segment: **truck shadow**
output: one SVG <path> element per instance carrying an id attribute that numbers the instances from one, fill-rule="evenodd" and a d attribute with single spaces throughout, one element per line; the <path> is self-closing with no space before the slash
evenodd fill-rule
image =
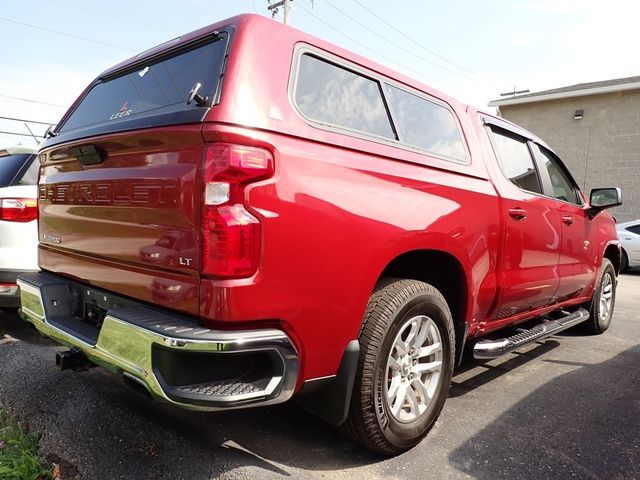
<path id="1" fill-rule="evenodd" d="M 80 373 L 57 372 L 53 360 L 54 344 L 43 338 L 31 327 L 13 316 L 0 314 L 0 339 L 6 334 L 21 341 L 0 347 L 0 398 L 15 416 L 42 434 L 40 446 L 45 455 L 76 475 L 68 478 L 162 478 L 200 480 L 215 478 L 271 478 L 276 477 L 309 478 L 304 470 L 332 472 L 376 464 L 385 460 L 352 442 L 333 428 L 292 403 L 278 406 L 237 411 L 210 413 L 184 411 L 152 400 L 126 389 L 117 377 L 99 368 Z M 552 339 L 505 359 L 482 364 L 468 357 L 455 372 L 450 396 L 457 397 L 488 383 L 557 347 L 559 343 Z M 555 408 L 589 416 L 599 404 L 589 405 L 585 398 L 582 409 L 574 409 L 570 403 L 583 385 L 566 387 L 562 384 L 554 391 L 559 398 L 541 396 L 531 401 L 531 408 L 540 415 Z M 512 443 L 499 437 L 509 432 L 498 431 L 489 433 L 466 447 L 462 447 L 450 458 L 454 465 L 474 475 L 483 474 L 464 458 L 493 437 L 496 448 L 507 457 Z M 522 461 L 526 460 L 527 434 L 521 430 Z M 490 450 L 471 457 L 472 461 L 490 458 Z M 552 413 L 545 413 L 550 429 L 555 424 Z M 517 423 L 517 412 L 507 421 Z M 402 456 L 388 462 L 403 463 Z M 591 378 L 590 388 L 598 389 Z M 532 415 L 528 422 L 538 420 Z M 588 374 L 581 381 L 590 380 Z"/>
<path id="2" fill-rule="evenodd" d="M 623 273 L 620 274 L 623 276 L 636 276 L 636 277 L 640 276 L 640 268 L 632 268 L 634 269 L 629 269 L 627 270 Z"/>
<path id="3" fill-rule="evenodd" d="M 462 364 L 455 370 L 450 389 L 449 398 L 458 397 L 476 389 L 506 374 L 547 353 L 561 345 L 558 341 L 552 338 L 545 341 L 537 342 L 533 348 L 519 350 L 509 355 L 507 360 L 500 359 L 491 361 L 481 361 L 473 359 L 473 353 L 470 349 L 465 352 Z"/>
<path id="4" fill-rule="evenodd" d="M 41 434 L 40 450 L 50 460 L 62 464 L 64 478 L 124 478 L 183 479 L 305 477 L 303 470 L 340 470 L 374 464 L 385 459 L 358 446 L 335 429 L 291 402 L 278 406 L 214 413 L 185 411 L 153 400 L 126 388 L 117 377 L 98 367 L 85 372 L 58 372 L 54 364 L 54 351 L 60 348 L 13 314 L 0 312 L 0 339 L 10 338 L 12 343 L 0 344 L 0 405 L 24 425 Z M 64 470 L 73 474 L 65 477 Z"/>
<path id="5" fill-rule="evenodd" d="M 34 345 L 54 345 L 54 343 L 49 339 L 40 335 L 33 325 L 20 319 L 17 315 L 17 310 L 0 310 L 0 341 L 10 342 L 15 339 Z"/>
<path id="6" fill-rule="evenodd" d="M 637 430 L 640 407 L 638 392 L 640 388 L 640 372 L 636 367 L 640 362 L 640 346 L 635 346 L 602 363 L 596 364 L 575 364 L 577 369 L 553 380 L 536 390 L 459 447 L 449 457 L 450 464 L 477 479 L 493 479 L 640 478 L 640 445 Z"/>

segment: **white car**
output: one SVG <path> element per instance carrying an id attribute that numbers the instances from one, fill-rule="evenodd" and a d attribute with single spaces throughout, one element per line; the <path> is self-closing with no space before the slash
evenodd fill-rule
<path id="1" fill-rule="evenodd" d="M 38 271 L 37 249 L 38 243 L 37 218 L 37 187 L 39 168 L 39 159 L 33 150 L 20 147 L 0 149 L 0 309 L 20 307 L 19 291 L 16 281 L 18 274 L 29 271 Z"/>
<path id="2" fill-rule="evenodd" d="M 621 263 L 621 270 L 623 271 L 629 268 L 640 267 L 640 219 L 632 221 L 618 224 L 616 226 L 618 237 L 622 245 L 622 249 L 623 253 Z"/>

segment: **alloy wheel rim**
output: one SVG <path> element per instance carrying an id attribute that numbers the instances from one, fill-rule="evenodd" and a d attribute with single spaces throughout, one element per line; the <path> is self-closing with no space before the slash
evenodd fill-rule
<path id="1" fill-rule="evenodd" d="M 613 300 L 613 281 L 610 273 L 607 272 L 603 278 L 602 287 L 601 287 L 599 303 L 599 317 L 601 322 L 605 322 L 608 318 L 610 313 Z"/>
<path id="2" fill-rule="evenodd" d="M 395 338 L 387 360 L 385 372 L 385 393 L 391 415 L 398 421 L 405 423 L 414 421 L 424 414 L 433 400 L 439 383 L 442 367 L 442 342 L 440 332 L 435 322 L 430 317 L 423 315 L 417 315 L 407 320 L 400 328 Z"/>

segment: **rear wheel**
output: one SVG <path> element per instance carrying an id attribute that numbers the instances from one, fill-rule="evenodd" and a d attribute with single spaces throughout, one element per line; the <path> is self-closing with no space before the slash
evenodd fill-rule
<path id="1" fill-rule="evenodd" d="M 585 327 L 589 333 L 596 334 L 601 334 L 609 328 L 613 314 L 617 281 L 614 268 L 612 264 L 608 259 L 604 258 L 602 264 L 600 274 L 590 307 L 590 318 L 585 323 Z"/>
<path id="2" fill-rule="evenodd" d="M 628 268 L 628 258 L 626 253 L 623 249 L 622 252 L 620 269 L 621 272 L 626 272 Z"/>
<path id="3" fill-rule="evenodd" d="M 439 291 L 429 284 L 414 280 L 396 280 L 386 284 L 372 295 L 365 313 L 363 329 L 360 338 L 361 350 L 349 415 L 341 430 L 371 450 L 387 455 L 395 455 L 414 446 L 428 433 L 442 410 L 448 392 L 452 374 L 454 354 L 453 320 L 447 303 Z"/>

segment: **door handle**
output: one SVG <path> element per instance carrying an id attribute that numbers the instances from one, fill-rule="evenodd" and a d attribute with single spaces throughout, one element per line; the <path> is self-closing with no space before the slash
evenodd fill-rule
<path id="1" fill-rule="evenodd" d="M 572 225 L 574 222 L 574 218 L 571 216 L 564 216 L 563 215 L 562 220 L 566 225 Z"/>
<path id="2" fill-rule="evenodd" d="M 527 211 L 523 209 L 519 208 L 511 208 L 513 209 L 509 209 L 508 213 L 514 220 L 518 221 L 522 221 L 527 215 Z"/>

